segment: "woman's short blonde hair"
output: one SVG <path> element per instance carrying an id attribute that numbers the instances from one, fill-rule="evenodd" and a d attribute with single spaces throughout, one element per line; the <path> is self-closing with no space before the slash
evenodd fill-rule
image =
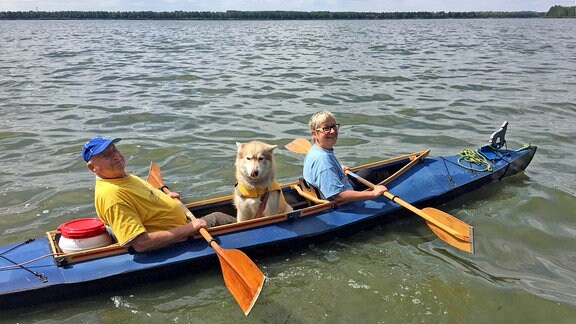
<path id="1" fill-rule="evenodd" d="M 336 122 L 336 118 L 335 117 L 330 111 L 326 110 L 322 110 L 317 112 L 312 115 L 310 119 L 308 124 L 309 124 L 310 131 L 315 131 L 318 127 L 324 123 L 329 120 L 334 120 L 332 121 Z"/>

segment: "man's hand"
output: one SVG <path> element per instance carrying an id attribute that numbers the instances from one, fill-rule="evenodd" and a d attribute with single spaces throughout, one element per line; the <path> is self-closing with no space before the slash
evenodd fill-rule
<path id="1" fill-rule="evenodd" d="M 163 186 L 159 189 L 171 198 L 174 199 L 180 199 L 180 194 L 178 192 L 174 192 L 170 191 L 170 190 L 167 186 Z"/>
<path id="2" fill-rule="evenodd" d="M 176 192 L 175 192 L 170 191 L 166 193 L 170 198 L 175 199 L 180 199 L 180 194 Z"/>
<path id="3" fill-rule="evenodd" d="M 206 228 L 207 226 L 207 224 L 205 220 L 201 218 L 195 218 L 191 220 L 189 225 L 193 226 L 194 228 L 194 233 L 200 230 L 200 228 Z"/>

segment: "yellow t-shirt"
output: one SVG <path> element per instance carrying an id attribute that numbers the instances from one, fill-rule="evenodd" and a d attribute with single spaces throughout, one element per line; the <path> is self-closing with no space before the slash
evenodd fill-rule
<path id="1" fill-rule="evenodd" d="M 125 245 L 141 233 L 167 230 L 187 223 L 187 219 L 178 202 L 135 175 L 130 174 L 126 177 L 117 179 L 96 179 L 95 190 L 95 205 L 98 217 L 106 224 L 111 227 L 120 245 Z"/>

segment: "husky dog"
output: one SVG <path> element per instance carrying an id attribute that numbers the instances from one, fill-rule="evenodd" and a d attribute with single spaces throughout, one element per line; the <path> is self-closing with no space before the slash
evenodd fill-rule
<path id="1" fill-rule="evenodd" d="M 277 146 L 268 144 L 258 141 L 253 141 L 246 143 L 236 143 L 238 149 L 235 164 L 237 181 L 234 194 L 234 201 L 237 211 L 237 221 L 239 222 L 260 217 L 273 215 L 292 211 L 292 208 L 287 203 L 284 197 L 279 184 L 275 177 L 275 165 L 273 155 L 273 151 Z"/>

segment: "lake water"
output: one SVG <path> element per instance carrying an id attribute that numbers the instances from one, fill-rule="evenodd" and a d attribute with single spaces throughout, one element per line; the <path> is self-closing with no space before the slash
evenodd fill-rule
<path id="1" fill-rule="evenodd" d="M 166 182 L 188 202 L 230 193 L 234 182 L 233 165 L 237 141 L 261 140 L 279 146 L 275 153 L 280 181 L 293 180 L 301 174 L 302 158 L 282 147 L 296 137 L 307 137 L 307 120 L 313 112 L 329 108 L 342 125 L 337 154 L 343 164 L 353 165 L 429 148 L 432 155 L 453 154 L 482 145 L 505 120 L 510 121 L 507 138 L 510 149 L 529 143 L 540 147 L 527 171 L 438 207 L 476 227 L 476 255 L 457 252 L 435 237 L 417 216 L 348 237 L 255 261 L 269 279 L 251 315 L 246 319 L 225 288 L 219 269 L 101 294 L 86 293 L 84 298 L 2 312 L 3 321 L 14 323 L 226 323 L 237 322 L 270 323 L 571 323 L 576 317 L 576 127 L 576 26 L 574 19 L 493 19 L 483 20 L 302 21 L 0 21 L 0 244 L 39 236 L 70 219 L 93 215 L 93 175 L 86 170 L 79 149 L 88 138 L 98 135 L 123 137 L 118 147 L 125 153 L 129 171 L 145 178 L 151 160 L 161 165 Z"/>

